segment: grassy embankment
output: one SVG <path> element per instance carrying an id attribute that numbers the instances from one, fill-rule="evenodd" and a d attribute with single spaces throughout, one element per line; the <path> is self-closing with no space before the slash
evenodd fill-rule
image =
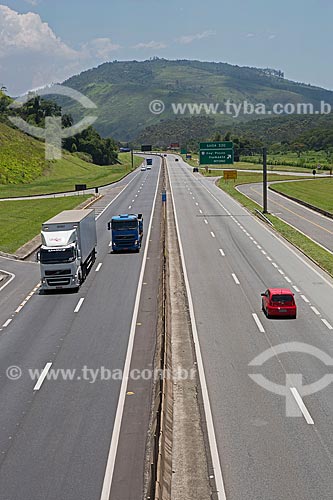
<path id="1" fill-rule="evenodd" d="M 120 164 L 108 166 L 99 166 L 85 161 L 78 156 L 63 152 L 63 159 L 54 161 L 46 161 L 44 143 L 33 138 L 0 122 L 0 197 L 16 197 L 74 190 L 75 184 L 87 184 L 88 188 L 94 187 L 117 181 L 131 170 L 131 156 L 128 152 L 119 154 Z M 134 166 L 137 167 L 143 160 L 138 157 L 134 157 Z"/>
<path id="2" fill-rule="evenodd" d="M 333 178 L 318 179 L 308 181 L 301 181 L 289 183 L 277 183 L 272 186 L 273 190 L 294 197 L 333 214 Z"/>
<path id="3" fill-rule="evenodd" d="M 40 232 L 42 223 L 63 210 L 72 209 L 76 207 L 90 197 L 85 195 L 83 196 L 74 196 L 62 198 L 55 198 L 38 200 L 16 201 L 6 201 L 0 202 L 0 232 L 1 236 L 0 243 L 0 250 L 7 253 L 13 253 L 24 244 L 35 236 Z"/>

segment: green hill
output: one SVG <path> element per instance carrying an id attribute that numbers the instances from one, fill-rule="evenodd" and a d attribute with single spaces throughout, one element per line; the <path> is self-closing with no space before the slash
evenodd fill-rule
<path id="1" fill-rule="evenodd" d="M 87 184 L 87 188 L 98 186 L 119 180 L 131 170 L 131 158 L 129 153 L 119 153 L 119 161 L 116 165 L 99 166 L 80 158 L 80 153 L 73 154 L 63 151 L 63 156 L 61 160 L 45 161 L 45 144 L 11 127 L 0 121 L 0 198 L 50 193 L 73 190 L 76 184 Z M 141 158 L 135 156 L 134 161 L 135 168 L 142 162 Z"/>
<path id="2" fill-rule="evenodd" d="M 77 90 L 91 98 L 98 107 L 98 120 L 95 128 L 104 136 L 111 135 L 122 141 L 131 140 L 136 137 L 147 127 L 155 125 L 163 120 L 175 119 L 171 103 L 219 103 L 223 106 L 229 100 L 236 104 L 246 101 L 251 104 L 263 103 L 270 110 L 275 103 L 312 103 L 317 111 L 322 100 L 333 105 L 333 92 L 309 85 L 284 79 L 282 73 L 272 70 L 233 66 L 231 64 L 182 60 L 173 61 L 155 58 L 147 61 L 109 62 L 68 79 L 64 84 Z M 149 111 L 149 103 L 154 99 L 162 100 L 166 106 L 163 114 L 155 115 Z M 61 103 L 65 111 L 78 119 L 82 112 L 73 102 L 65 101 Z M 219 113 L 210 115 L 218 126 L 222 124 L 234 124 L 236 119 Z M 241 114 L 237 122 L 257 118 L 259 115 Z M 181 117 L 190 117 L 187 112 Z"/>
<path id="3" fill-rule="evenodd" d="M 48 166 L 45 161 L 45 148 L 43 143 L 5 124 L 0 122 L 0 184 L 19 184 L 28 183 L 41 175 Z"/>

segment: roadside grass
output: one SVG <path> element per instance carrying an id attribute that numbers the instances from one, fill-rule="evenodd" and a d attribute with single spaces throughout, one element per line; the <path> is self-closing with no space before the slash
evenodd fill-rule
<path id="1" fill-rule="evenodd" d="M 272 223 L 275 230 L 287 240 L 309 257 L 333 277 L 333 255 L 328 252 L 298 231 L 287 224 L 277 217 L 270 214 L 265 214 Z M 255 211 L 256 209 L 262 212 L 262 207 L 245 196 L 236 189 L 237 185 L 250 183 L 260 181 L 261 177 L 260 174 L 254 174 L 248 175 L 241 173 L 235 183 L 231 181 L 226 182 L 222 179 L 219 180 L 218 185 L 221 189 L 231 196 L 250 211 L 253 215 L 257 215 Z"/>
<path id="2" fill-rule="evenodd" d="M 119 160 L 121 164 L 106 166 L 100 166 L 86 162 L 79 158 L 68 154 L 64 154 L 63 159 L 52 162 L 52 166 L 45 170 L 40 176 L 28 183 L 8 184 L 0 184 L 0 198 L 15 197 L 70 191 L 75 190 L 75 184 L 86 184 L 88 189 L 115 182 L 123 177 L 131 171 L 131 153 L 119 153 Z M 142 158 L 134 155 L 134 168 L 138 167 L 142 163 Z"/>
<path id="3" fill-rule="evenodd" d="M 75 196 L 37 200 L 17 201 L 6 201 L 0 202 L 0 232 L 1 236 L 0 243 L 0 250 L 7 253 L 13 253 L 24 244 L 29 241 L 40 232 L 42 223 L 57 214 L 63 210 L 73 209 L 86 200 L 90 198 L 89 194 L 88 195 Z"/>
<path id="4" fill-rule="evenodd" d="M 278 183 L 271 186 L 272 190 L 288 195 L 301 200 L 333 214 L 333 178 L 325 178 L 308 181 L 300 181 L 292 183 Z"/>
<path id="5" fill-rule="evenodd" d="M 236 162 L 232 165 L 221 165 L 217 167 L 212 166 L 208 166 L 208 169 L 212 171 L 220 171 L 223 169 L 251 170 L 262 170 L 262 160 L 260 163 L 250 162 L 244 162 Z M 311 172 L 308 168 L 304 168 L 295 166 L 283 165 L 272 165 L 268 163 L 268 170 L 289 172 L 293 172 L 308 173 L 310 176 Z M 193 154 L 191 160 L 186 160 L 185 154 L 182 156 L 184 160 L 192 166 L 198 166 L 198 154 Z M 209 175 L 208 173 L 206 174 L 204 167 L 200 166 L 200 169 L 204 175 Z"/>
<path id="6" fill-rule="evenodd" d="M 289 151 L 284 153 L 268 154 L 268 163 L 275 165 L 284 165 L 284 169 L 289 166 L 292 167 L 307 167 L 307 170 L 311 169 L 316 168 L 320 165 L 328 170 L 332 165 L 333 159 L 331 154 L 329 157 L 325 151 L 303 151 L 299 157 L 297 152 L 293 152 Z M 252 163 L 261 163 L 261 159 L 260 155 L 256 155 L 255 157 L 251 156 L 243 157 L 244 161 Z"/>

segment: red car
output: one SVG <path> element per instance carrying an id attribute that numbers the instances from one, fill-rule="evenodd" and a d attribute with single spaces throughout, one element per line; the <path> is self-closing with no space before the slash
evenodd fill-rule
<path id="1" fill-rule="evenodd" d="M 265 313 L 268 318 L 275 316 L 284 317 L 290 317 L 295 319 L 297 314 L 297 309 L 295 301 L 293 292 L 289 289 L 277 288 L 268 288 L 265 292 L 261 294 L 262 298 L 262 309 Z"/>

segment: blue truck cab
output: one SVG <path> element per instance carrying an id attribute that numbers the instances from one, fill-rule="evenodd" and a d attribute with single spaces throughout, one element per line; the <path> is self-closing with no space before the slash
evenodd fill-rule
<path id="1" fill-rule="evenodd" d="M 126 251 L 134 251 L 139 252 L 141 247 L 143 235 L 143 218 L 142 214 L 121 214 L 123 215 L 114 216 L 108 224 L 108 229 L 111 230 L 112 246 L 113 252 Z"/>

